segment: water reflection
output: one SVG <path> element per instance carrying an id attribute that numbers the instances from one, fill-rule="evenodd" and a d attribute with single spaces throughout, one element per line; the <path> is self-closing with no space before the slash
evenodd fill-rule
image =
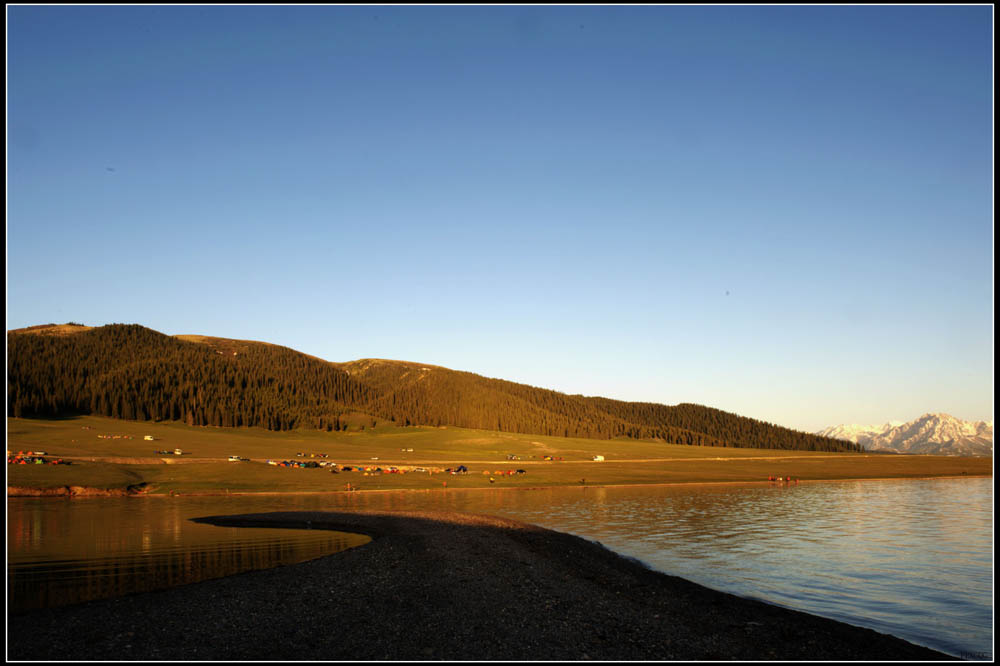
<path id="1" fill-rule="evenodd" d="M 297 563 L 369 542 L 368 536 L 331 531 L 222 527 L 190 522 L 191 512 L 207 516 L 203 503 L 177 503 L 128 499 L 44 500 L 25 499 L 8 502 L 8 609 L 14 612 L 58 606 L 176 586 L 250 570 Z"/>

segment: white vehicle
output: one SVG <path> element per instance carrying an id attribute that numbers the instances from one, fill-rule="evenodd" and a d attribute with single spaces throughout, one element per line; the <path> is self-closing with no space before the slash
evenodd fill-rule
<path id="1" fill-rule="evenodd" d="M 605 461 L 605 457 L 602 455 L 596 455 L 591 459 L 594 461 Z"/>
<path id="2" fill-rule="evenodd" d="M 228 459 L 231 462 L 238 462 L 249 461 L 249 459 L 247 458 L 236 455 L 230 455 Z"/>

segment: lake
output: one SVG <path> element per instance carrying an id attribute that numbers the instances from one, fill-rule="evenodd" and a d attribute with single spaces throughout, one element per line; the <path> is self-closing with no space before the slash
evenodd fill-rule
<path id="1" fill-rule="evenodd" d="M 188 519 L 213 513 L 220 506 L 216 498 L 159 499 L 155 498 L 8 498 L 7 542 L 8 546 L 8 610 L 14 612 L 63 605 L 170 587 L 257 569 L 302 562 L 370 542 L 369 536 L 331 531 L 221 527 L 192 522 Z"/>
<path id="2" fill-rule="evenodd" d="M 292 510 L 376 509 L 380 510 L 441 509 L 502 515 L 591 539 L 657 569 L 710 587 L 866 627 L 964 658 L 992 659 L 993 632 L 992 478 L 962 479 L 849 481 L 792 485 L 766 484 L 359 493 L 322 495 L 164 498 L 8 499 L 8 604 L 25 604 L 15 597 L 53 580 L 54 588 L 33 604 L 51 603 L 54 597 L 80 600 L 97 589 L 104 596 L 133 590 L 124 580 L 134 576 L 175 584 L 281 563 L 290 563 L 363 543 L 364 537 L 316 531 L 218 527 L 193 523 L 188 518 L 210 515 Z"/>

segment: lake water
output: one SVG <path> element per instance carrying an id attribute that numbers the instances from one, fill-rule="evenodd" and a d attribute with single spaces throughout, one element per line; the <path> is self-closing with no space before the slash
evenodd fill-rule
<path id="1" fill-rule="evenodd" d="M 215 513 L 220 503 L 204 498 L 173 500 L 126 498 L 21 498 L 8 500 L 7 525 L 8 563 L 8 610 L 14 612 L 63 605 L 170 587 L 252 570 L 305 561 L 371 542 L 368 536 L 331 531 L 266 528 L 221 527 L 192 522 L 188 519 Z"/>
<path id="2" fill-rule="evenodd" d="M 225 528 L 191 523 L 188 518 L 218 514 L 350 508 L 387 510 L 440 509 L 503 515 L 594 540 L 659 570 L 718 589 L 870 628 L 968 659 L 993 658 L 992 478 L 837 482 L 790 485 L 726 485 L 362 493 L 323 495 L 213 498 L 8 499 L 8 581 L 13 582 L 35 567 L 33 587 L 54 573 L 45 569 L 55 563 L 65 578 L 84 577 L 77 569 L 97 568 L 105 572 L 109 561 L 127 578 L 136 560 L 178 583 L 193 579 L 180 570 L 217 575 L 216 561 L 247 568 L 267 566 L 272 558 L 298 561 L 353 544 L 349 535 L 334 534 L 327 543 L 319 531 Z M 172 565 L 149 565 L 161 550 Z M 64 596 L 72 583 L 61 582 L 57 593 Z M 10 584 L 11 591 L 28 587 Z"/>

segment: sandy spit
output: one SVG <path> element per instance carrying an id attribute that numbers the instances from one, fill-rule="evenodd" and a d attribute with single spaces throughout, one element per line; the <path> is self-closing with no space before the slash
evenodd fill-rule
<path id="1" fill-rule="evenodd" d="M 350 512 L 286 512 L 203 518 L 204 522 L 237 526 L 302 527 L 366 533 L 374 538 L 370 544 L 301 564 L 248 573 L 155 592 L 8 617 L 8 660 L 362 660 L 496 660 L 519 661 L 576 660 L 829 660 L 846 661 L 949 660 L 948 656 L 884 634 L 711 590 L 683 579 L 658 573 L 586 539 L 503 518 L 463 513 L 354 511 Z"/>

